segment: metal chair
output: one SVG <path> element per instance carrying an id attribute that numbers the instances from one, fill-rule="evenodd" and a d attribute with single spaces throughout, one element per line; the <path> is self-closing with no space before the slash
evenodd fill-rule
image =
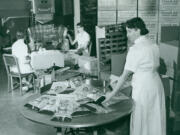
<path id="1" fill-rule="evenodd" d="M 32 75 L 33 81 L 34 90 L 35 90 L 34 81 L 35 83 L 34 78 L 33 72 L 29 73 L 22 74 L 20 71 L 18 60 L 14 55 L 8 54 L 3 54 L 3 58 L 5 65 L 7 73 L 8 79 L 8 92 L 13 91 L 14 88 L 13 83 L 13 77 L 15 78 L 19 78 L 20 89 L 20 93 L 22 96 L 22 78 L 27 77 L 30 75 Z M 16 67 L 17 68 L 17 72 L 13 72 L 9 69 L 12 67 Z"/>

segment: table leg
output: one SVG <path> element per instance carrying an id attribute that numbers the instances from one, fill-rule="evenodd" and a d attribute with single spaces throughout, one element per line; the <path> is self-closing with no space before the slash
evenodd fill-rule
<path id="1" fill-rule="evenodd" d="M 98 135 L 97 130 L 93 130 L 93 135 L 97 135 L 97 133 Z"/>

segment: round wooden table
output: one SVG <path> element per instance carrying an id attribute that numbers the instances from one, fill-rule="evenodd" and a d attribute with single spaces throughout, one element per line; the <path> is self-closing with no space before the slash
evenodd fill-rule
<path id="1" fill-rule="evenodd" d="M 120 101 L 120 102 L 110 106 L 114 111 L 104 114 L 92 114 L 84 116 L 77 117 L 73 117 L 71 122 L 59 122 L 51 121 L 52 116 L 39 113 L 24 106 L 27 103 L 32 100 L 36 98 L 41 95 L 36 94 L 36 95 L 31 96 L 25 100 L 21 106 L 20 107 L 20 112 L 25 118 L 37 123 L 38 123 L 51 126 L 56 128 L 59 130 L 57 131 L 61 131 L 61 128 L 83 128 L 100 126 L 106 124 L 113 122 L 131 113 L 133 108 L 133 101 L 132 99 L 128 99 Z M 62 134 L 62 132 L 59 132 L 56 134 Z M 96 130 L 93 134 L 97 134 Z"/>

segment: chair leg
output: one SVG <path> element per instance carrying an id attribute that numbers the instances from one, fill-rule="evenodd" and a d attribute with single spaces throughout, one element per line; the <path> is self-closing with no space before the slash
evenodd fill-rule
<path id="1" fill-rule="evenodd" d="M 12 92 L 14 88 L 13 85 L 13 78 L 14 77 L 10 76 L 11 84 L 11 88 Z"/>
<path id="2" fill-rule="evenodd" d="M 35 81 L 34 74 L 33 77 L 33 84 L 34 94 L 36 90 Z"/>
<path id="3" fill-rule="evenodd" d="M 8 75 L 8 92 L 12 91 L 11 90 L 11 76 Z"/>
<path id="4" fill-rule="evenodd" d="M 19 77 L 20 85 L 20 95 L 22 95 L 22 79 L 23 78 Z"/>

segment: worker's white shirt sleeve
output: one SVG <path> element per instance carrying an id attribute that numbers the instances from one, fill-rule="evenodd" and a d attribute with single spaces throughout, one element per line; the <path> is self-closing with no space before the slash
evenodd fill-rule
<path id="1" fill-rule="evenodd" d="M 23 39 L 20 39 L 16 41 L 12 46 L 12 54 L 18 58 L 19 62 L 19 64 L 26 63 L 26 56 L 28 56 L 28 49 L 26 44 L 25 44 Z"/>
<path id="2" fill-rule="evenodd" d="M 12 46 L 12 55 L 16 56 L 18 60 L 19 64 L 20 72 L 23 73 L 29 73 L 33 72 L 33 71 L 29 63 L 27 63 L 26 56 L 28 56 L 28 50 L 27 46 L 24 42 L 24 39 L 20 39 L 16 41 Z M 16 72 L 17 72 L 17 68 L 16 67 L 12 67 L 11 70 L 11 71 Z"/>
<path id="3" fill-rule="evenodd" d="M 76 39 L 76 40 L 78 44 L 78 49 L 83 48 L 87 48 L 88 44 L 90 40 L 90 37 L 88 33 L 84 31 L 85 32 L 79 33 L 77 34 Z"/>
<path id="4" fill-rule="evenodd" d="M 137 48 L 131 47 L 128 52 L 126 59 L 126 61 L 124 69 L 127 70 L 134 72 L 135 72 L 138 67 L 141 56 L 139 55 L 141 55 L 139 51 L 137 50 L 135 49 Z"/>

